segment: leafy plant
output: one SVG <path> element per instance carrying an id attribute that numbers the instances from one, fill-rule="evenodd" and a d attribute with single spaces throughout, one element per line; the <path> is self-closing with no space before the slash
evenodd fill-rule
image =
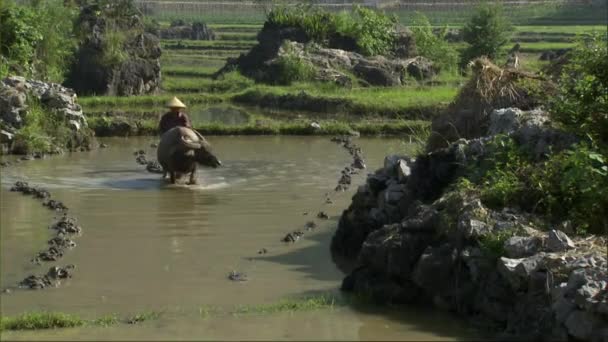
<path id="1" fill-rule="evenodd" d="M 501 6 L 497 4 L 491 5 L 484 3 L 478 7 L 476 11 L 468 22 L 463 26 L 463 39 L 470 45 L 463 52 L 461 56 L 461 67 L 463 67 L 471 60 L 478 57 L 485 56 L 491 59 L 499 57 L 502 47 L 509 42 L 512 30 L 512 25 L 503 13 Z"/>
<path id="2" fill-rule="evenodd" d="M 302 29 L 310 40 L 326 46 L 333 42 L 341 42 L 345 40 L 352 40 L 358 52 L 367 55 L 379 55 L 387 53 L 391 50 L 394 42 L 394 27 L 396 23 L 396 18 L 387 16 L 377 11 L 357 6 L 352 13 L 343 12 L 336 14 L 328 12 L 319 7 L 306 4 L 294 6 L 278 6 L 272 9 L 267 15 L 267 24 L 283 27 L 294 27 Z"/>
<path id="3" fill-rule="evenodd" d="M 553 118 L 565 125 L 570 130 L 580 135 L 588 135 L 593 139 L 598 140 L 600 144 L 608 144 L 608 33 L 595 33 L 585 38 L 579 39 L 578 45 L 570 54 L 570 60 L 564 67 L 559 83 L 559 94 L 551 103 L 551 110 Z"/>
<path id="4" fill-rule="evenodd" d="M 26 76 L 58 82 L 62 81 L 71 56 L 74 51 L 74 41 L 72 32 L 72 21 L 75 15 L 75 9 L 59 0 L 50 0 L 48 1 L 33 1 L 25 5 L 16 5 L 11 2 L 0 2 L 0 53 L 3 57 L 3 67 L 0 67 L 0 77 L 6 76 L 11 69 L 19 74 Z"/>
<path id="5" fill-rule="evenodd" d="M 415 39 L 417 51 L 421 55 L 430 59 L 439 65 L 444 69 L 451 70 L 456 66 L 458 59 L 457 51 L 445 40 L 445 36 L 448 31 L 444 28 L 439 35 L 436 35 L 428 18 L 423 14 L 417 11 L 415 16 L 411 23 L 411 29 Z"/>
<path id="6" fill-rule="evenodd" d="M 315 71 L 313 66 L 299 57 L 292 54 L 288 54 L 280 57 L 277 66 L 276 74 L 271 77 L 277 84 L 284 85 L 291 85 L 293 82 L 309 80 L 315 75 Z"/>

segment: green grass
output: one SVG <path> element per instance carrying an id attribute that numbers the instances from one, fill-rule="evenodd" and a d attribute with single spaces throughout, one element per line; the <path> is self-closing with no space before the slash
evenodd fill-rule
<path id="1" fill-rule="evenodd" d="M 182 93 L 187 92 L 223 93 L 232 93 L 244 90 L 255 83 L 251 80 L 243 77 L 239 78 L 230 78 L 216 81 L 209 78 L 195 77 L 178 77 L 168 76 L 163 78 L 162 83 L 162 87 L 165 91 Z"/>
<path id="2" fill-rule="evenodd" d="M 136 324 L 151 320 L 154 320 L 159 318 L 161 314 L 160 312 L 150 311 L 147 312 L 139 313 L 127 319 L 126 322 L 128 324 Z"/>
<path id="3" fill-rule="evenodd" d="M 210 46 L 220 46 L 224 45 L 229 46 L 245 46 L 247 47 L 257 43 L 257 40 L 253 39 L 243 40 L 220 40 L 222 39 L 214 40 L 199 40 L 177 39 L 162 39 L 161 42 L 162 45 L 171 45 L 180 43 L 187 46 L 201 46 L 205 47 Z"/>
<path id="4" fill-rule="evenodd" d="M 249 42 L 250 41 L 257 42 L 256 37 L 257 37 L 257 33 L 255 31 L 251 33 L 239 32 L 221 32 L 216 35 L 219 37 L 217 37 L 219 41 L 245 41 Z"/>
<path id="5" fill-rule="evenodd" d="M 166 78 L 165 76 L 191 77 L 210 77 L 222 67 L 224 63 L 212 63 L 217 65 L 209 66 L 210 65 L 202 66 L 195 66 L 177 65 L 173 65 L 163 66 L 162 70 L 163 78 L 163 82 Z"/>
<path id="6" fill-rule="evenodd" d="M 601 31 L 606 30 L 606 25 L 565 25 L 545 26 L 537 25 L 533 26 L 527 25 L 514 26 L 514 28 L 516 33 L 527 32 L 542 33 L 565 34 L 577 34 L 590 33 L 594 31 Z"/>
<path id="7" fill-rule="evenodd" d="M 79 102 L 86 112 L 88 110 L 102 107 L 109 109 L 119 109 L 128 110 L 129 108 L 146 106 L 149 107 L 164 108 L 165 103 L 175 95 L 171 94 L 164 95 L 146 95 L 129 97 L 113 96 L 95 96 L 79 98 Z M 180 94 L 179 98 L 190 105 L 195 104 L 218 103 L 225 101 L 225 99 L 219 96 L 214 95 L 196 94 Z"/>
<path id="8" fill-rule="evenodd" d="M 240 306 L 232 313 L 237 314 L 268 314 L 288 312 L 295 312 L 332 309 L 341 303 L 332 296 L 330 295 L 321 295 L 305 298 L 284 299 L 276 303 L 268 304 L 252 305 Z"/>
<path id="9" fill-rule="evenodd" d="M 0 330 L 27 330 L 46 329 L 63 328 L 83 326 L 87 321 L 76 316 L 62 313 L 48 312 L 34 312 L 30 313 L 26 313 L 15 317 L 2 317 L 0 323 Z"/>
<path id="10" fill-rule="evenodd" d="M 34 330 L 49 329 L 68 328 L 86 326 L 98 326 L 105 327 L 121 323 L 121 321 L 116 314 L 108 315 L 92 320 L 87 320 L 75 315 L 57 312 L 31 312 L 12 317 L 5 316 L 0 318 L 0 331 L 5 330 Z M 131 324 L 159 318 L 160 313 L 151 311 L 138 314 L 124 320 L 122 322 Z"/>

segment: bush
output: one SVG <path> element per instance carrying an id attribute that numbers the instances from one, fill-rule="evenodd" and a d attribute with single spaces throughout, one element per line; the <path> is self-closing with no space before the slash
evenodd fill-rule
<path id="1" fill-rule="evenodd" d="M 333 43 L 349 40 L 355 42 L 357 52 L 367 55 L 380 55 L 388 53 L 392 48 L 395 40 L 394 33 L 396 18 L 388 17 L 381 13 L 373 10 L 357 6 L 353 13 L 342 12 L 338 14 L 330 13 L 318 7 L 308 5 L 289 6 L 277 6 L 270 11 L 267 16 L 267 23 L 281 27 L 296 27 L 304 31 L 309 39 L 322 45 L 329 46 Z"/>
<path id="2" fill-rule="evenodd" d="M 463 28 L 463 38 L 469 45 L 463 52 L 461 58 L 461 67 L 463 67 L 471 60 L 478 57 L 485 56 L 491 59 L 494 59 L 500 56 L 501 48 L 508 43 L 511 35 L 512 27 L 510 23 L 503 13 L 502 8 L 498 5 L 481 4 L 471 18 L 469 22 L 467 22 Z"/>
<path id="3" fill-rule="evenodd" d="M 457 51 L 445 40 L 445 36 L 448 30 L 444 29 L 438 36 L 433 33 L 432 27 L 430 22 L 424 14 L 417 12 L 411 24 L 411 29 L 415 39 L 417 50 L 419 54 L 430 59 L 437 64 L 443 69 L 448 70 L 452 70 L 456 65 L 458 61 L 458 56 Z"/>
<path id="4" fill-rule="evenodd" d="M 568 219 L 573 223 L 579 233 L 600 233 L 608 227 L 608 220 L 605 215 L 608 210 L 608 158 L 595 147 L 582 143 L 570 149 L 548 156 L 547 161 L 533 162 L 526 152 L 509 137 L 496 136 L 492 142 L 486 146 L 486 157 L 476 163 L 468 165 L 466 178 L 480 191 L 482 201 L 490 207 L 497 209 L 508 206 L 515 206 L 527 211 L 546 216 L 554 224 Z"/>
<path id="5" fill-rule="evenodd" d="M 588 135 L 602 145 L 608 144 L 608 47 L 608 32 L 593 34 L 586 38 L 579 40 L 578 45 L 569 55 L 570 60 L 564 67 L 559 83 L 559 95 L 551 102 L 551 110 L 553 118 L 564 125 L 568 129 L 580 135 Z"/>
<path id="6" fill-rule="evenodd" d="M 276 74 L 270 77 L 276 84 L 283 85 L 290 85 L 294 82 L 310 80 L 314 75 L 315 71 L 312 65 L 295 55 L 288 54 L 280 57 L 277 66 Z"/>
<path id="7" fill-rule="evenodd" d="M 4 67 L 0 67 L 0 78 L 5 77 L 11 70 L 24 76 L 57 82 L 62 81 L 75 48 L 72 27 L 72 21 L 76 15 L 75 8 L 66 5 L 60 0 L 50 0 L 46 1 L 33 1 L 27 5 L 17 5 L 7 2 L 0 2 L 0 53 L 6 62 L 3 61 Z"/>

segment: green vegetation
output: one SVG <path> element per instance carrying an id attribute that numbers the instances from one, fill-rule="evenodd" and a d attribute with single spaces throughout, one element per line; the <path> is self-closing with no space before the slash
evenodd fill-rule
<path id="1" fill-rule="evenodd" d="M 76 316 L 62 313 L 48 312 L 34 312 L 32 313 L 27 313 L 14 317 L 2 317 L 0 323 L 0 330 L 25 330 L 46 329 L 63 328 L 83 326 L 86 322 L 86 321 Z"/>
<path id="2" fill-rule="evenodd" d="M 381 55 L 390 51 L 394 43 L 394 37 L 393 33 L 397 18 L 386 16 L 379 12 L 362 7 L 356 7 L 353 13 L 344 12 L 337 14 L 325 11 L 319 7 L 298 5 L 294 7 L 280 6 L 273 8 L 267 16 L 267 24 L 282 27 L 293 27 L 302 29 L 311 40 L 323 45 L 328 46 L 347 44 L 355 44 L 357 51 L 365 55 Z"/>
<path id="3" fill-rule="evenodd" d="M 25 125 L 15 134 L 13 149 L 14 153 L 21 154 L 28 154 L 36 152 L 47 153 L 54 153 L 57 149 L 70 148 L 77 145 L 75 140 L 82 139 L 89 140 L 87 129 L 83 128 L 79 133 L 74 133 L 70 128 L 65 125 L 65 119 L 56 112 L 46 110 L 36 101 L 32 100 L 28 100 L 28 113 L 24 120 Z M 28 99 L 34 98 L 30 95 Z"/>
<path id="4" fill-rule="evenodd" d="M 119 319 L 117 315 L 113 314 L 104 316 L 91 320 L 84 319 L 78 316 L 74 315 L 57 312 L 44 312 L 30 312 L 12 317 L 5 316 L 0 318 L 0 331 L 7 330 L 31 330 L 50 329 L 67 328 L 87 326 L 93 326 L 106 327 L 122 323 L 133 324 L 160 318 L 160 313 L 156 312 L 144 312 L 123 320 Z"/>
<path id="5" fill-rule="evenodd" d="M 276 71 L 272 72 L 273 75 L 270 80 L 272 82 L 279 85 L 290 85 L 294 82 L 311 81 L 315 73 L 315 67 L 292 52 L 287 51 L 286 54 L 279 57 L 276 67 Z"/>
<path id="6" fill-rule="evenodd" d="M 61 82 L 66 72 L 75 48 L 72 33 L 72 21 L 76 13 L 73 7 L 64 5 L 64 0 L 29 1 L 27 6 L 14 4 L 11 0 L 0 1 L 0 54 L 0 79 L 10 74 L 17 74 L 40 79 Z"/>
<path id="7" fill-rule="evenodd" d="M 527 211 L 543 215 L 552 223 L 558 223 L 568 219 L 575 225 L 578 233 L 601 233 L 608 223 L 604 214 L 608 208 L 608 163 L 604 155 L 584 142 L 574 146 L 570 149 L 549 155 L 545 160 L 537 161 L 510 137 L 497 136 L 487 148 L 488 157 L 468 166 L 469 170 L 466 177 L 480 190 L 482 201 L 491 208 L 501 208 L 507 206 L 517 206 Z"/>
<path id="8" fill-rule="evenodd" d="M 608 145 L 608 36 L 608 32 L 594 34 L 587 38 L 582 38 L 577 49 L 571 55 L 571 61 L 564 68 L 560 79 L 559 96 L 552 101 L 551 111 L 555 119 L 579 135 L 588 135 L 600 144 L 604 146 Z"/>
<path id="9" fill-rule="evenodd" d="M 458 52 L 444 39 L 447 31 L 447 27 L 443 29 L 439 35 L 433 34 L 433 29 L 429 20 L 425 15 L 419 12 L 412 22 L 412 30 L 415 40 L 418 54 L 427 57 L 444 69 L 450 70 L 455 68 L 458 61 Z"/>
<path id="10" fill-rule="evenodd" d="M 147 321 L 152 320 L 158 319 L 161 315 L 161 313 L 160 312 L 150 311 L 146 311 L 148 312 L 139 313 L 127 319 L 126 322 L 128 324 L 136 324 Z"/>
<path id="11" fill-rule="evenodd" d="M 499 56 L 502 47 L 509 42 L 512 26 L 503 13 L 502 7 L 495 5 L 482 4 L 478 8 L 469 21 L 463 28 L 463 39 L 470 45 L 463 52 L 461 58 L 461 66 L 465 65 L 474 58 L 485 56 L 491 59 L 494 59 Z"/>
<path id="12" fill-rule="evenodd" d="M 240 306 L 232 313 L 236 314 L 269 314 L 285 312 L 308 311 L 326 309 L 333 309 L 337 304 L 336 299 L 330 295 L 320 295 L 318 296 L 313 296 L 309 297 L 284 299 L 276 303 L 258 305 Z"/>

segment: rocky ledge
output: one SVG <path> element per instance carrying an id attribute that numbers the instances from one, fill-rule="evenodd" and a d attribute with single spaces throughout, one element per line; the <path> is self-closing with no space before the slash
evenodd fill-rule
<path id="1" fill-rule="evenodd" d="M 342 284 L 342 290 L 368 295 L 380 302 L 431 305 L 469 317 L 475 323 L 493 332 L 498 332 L 503 339 L 608 341 L 608 297 L 607 238 L 597 236 L 576 237 L 570 223 L 551 225 L 530 214 L 511 208 L 496 210 L 485 207 L 475 192 L 454 185 L 454 180 L 463 173 L 466 165 L 487 153 L 485 147 L 491 137 L 466 140 L 462 139 L 446 147 L 420 156 L 416 159 L 405 156 L 387 156 L 383 167 L 369 175 L 365 184 L 358 189 L 349 208 L 344 211 L 331 244 L 332 255 L 337 264 L 348 273 Z M 489 132 L 509 134 L 533 149 L 556 148 L 568 137 L 555 138 L 559 133 L 546 124 L 546 115 L 541 111 L 523 112 L 515 109 L 493 111 L 489 117 Z"/>
<path id="2" fill-rule="evenodd" d="M 57 146 L 58 150 L 65 147 L 72 149 L 81 148 L 89 149 L 94 146 L 94 140 L 88 127 L 87 120 L 80 105 L 76 102 L 77 96 L 73 90 L 54 83 L 50 83 L 34 80 L 28 80 L 22 77 L 14 76 L 0 81 L 0 143 L 3 147 L 2 152 L 27 153 L 18 142 L 14 139 L 19 130 L 26 125 L 31 108 L 29 104 L 35 103 L 40 105 L 46 114 L 52 114 L 73 131 L 68 146 Z"/>
<path id="3" fill-rule="evenodd" d="M 413 36 L 408 30 L 402 28 L 395 31 L 395 47 L 384 56 L 366 57 L 356 51 L 356 43 L 345 37 L 335 37 L 322 46 L 314 42 L 302 29 L 295 27 L 278 27 L 272 24 L 266 23 L 257 38 L 258 42 L 247 54 L 243 54 L 236 58 L 229 59 L 227 63 L 215 76 L 216 78 L 227 72 L 237 69 L 245 75 L 262 82 L 273 83 L 281 83 L 281 68 L 295 60 L 307 66 L 313 79 L 320 81 L 337 83 L 342 86 L 352 86 L 353 78 L 349 75 L 355 75 L 354 80 L 364 85 L 383 86 L 395 86 L 402 85 L 408 75 L 416 79 L 425 79 L 433 76 L 440 70 L 431 61 L 417 54 L 415 43 Z"/>

